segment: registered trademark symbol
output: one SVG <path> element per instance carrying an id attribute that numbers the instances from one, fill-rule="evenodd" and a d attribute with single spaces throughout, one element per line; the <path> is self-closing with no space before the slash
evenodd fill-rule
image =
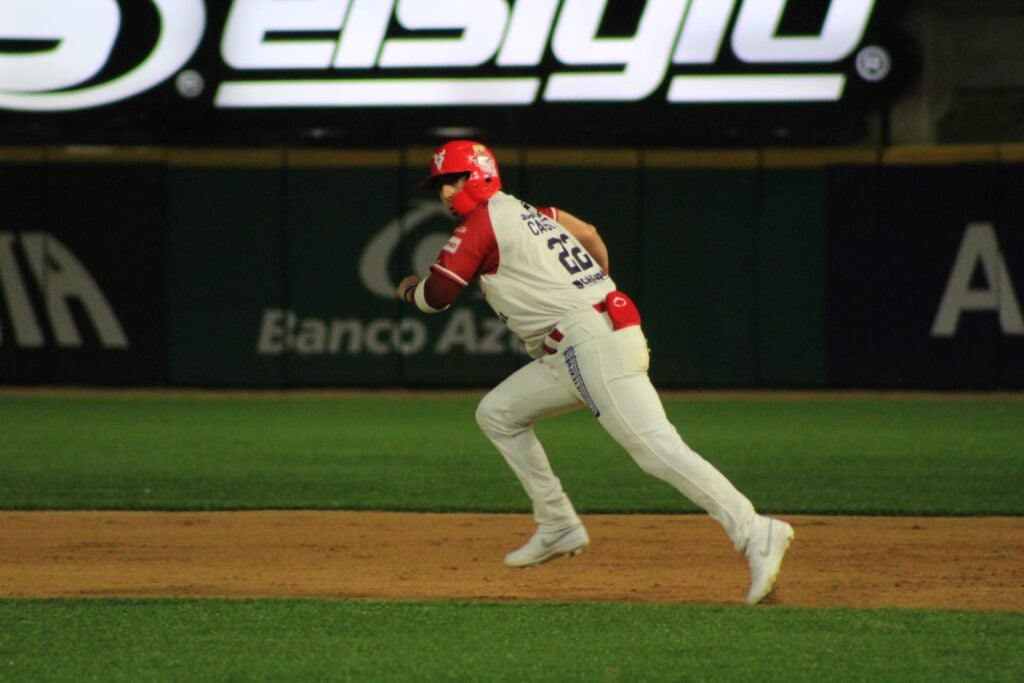
<path id="1" fill-rule="evenodd" d="M 201 95 L 205 87 L 205 83 L 201 74 L 193 70 L 184 70 L 178 74 L 175 80 L 175 85 L 177 90 L 181 96 L 189 99 L 193 99 Z"/>
<path id="2" fill-rule="evenodd" d="M 866 81 L 877 82 L 886 78 L 891 71 L 891 58 L 889 53 L 885 48 L 878 46 L 867 46 L 859 51 L 855 61 L 857 73 Z"/>

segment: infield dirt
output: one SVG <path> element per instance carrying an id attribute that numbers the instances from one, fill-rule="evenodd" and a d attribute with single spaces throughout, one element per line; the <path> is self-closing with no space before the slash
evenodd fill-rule
<path id="1" fill-rule="evenodd" d="M 558 560 L 537 568 L 514 570 L 502 565 L 502 556 L 530 537 L 534 525 L 528 515 L 347 512 L 333 511 L 168 512 L 38 512 L 0 511 L 0 597 L 70 597 L 153 596 L 254 598 L 283 597 L 521 601 L 613 601 L 741 605 L 749 582 L 747 566 L 716 523 L 702 515 L 585 515 L 592 547 L 576 558 Z M 950 518 L 784 516 L 796 530 L 772 604 L 817 607 L 896 607 L 1024 610 L 1024 517 Z"/>

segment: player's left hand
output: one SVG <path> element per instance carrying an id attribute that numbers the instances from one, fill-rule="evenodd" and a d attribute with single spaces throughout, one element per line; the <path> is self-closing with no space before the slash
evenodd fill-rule
<path id="1" fill-rule="evenodd" d="M 418 275 L 409 275 L 402 279 L 395 291 L 395 298 L 399 300 L 403 300 L 407 301 L 405 294 L 408 289 L 418 284 L 421 279 Z"/>

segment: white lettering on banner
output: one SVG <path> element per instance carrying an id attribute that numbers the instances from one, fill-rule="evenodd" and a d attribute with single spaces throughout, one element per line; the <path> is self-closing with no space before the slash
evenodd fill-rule
<path id="1" fill-rule="evenodd" d="M 631 38 L 596 38 L 607 1 L 566 0 L 552 43 L 554 54 L 563 64 L 576 65 L 598 64 L 624 67 L 621 73 L 552 74 L 543 97 L 548 101 L 607 100 L 633 101 L 645 98 L 653 92 L 663 80 L 687 3 L 676 0 L 650 0 L 645 7 L 635 36 Z"/>
<path id="2" fill-rule="evenodd" d="M 97 74 L 107 61 L 120 29 L 120 13 L 116 0 L 87 0 L 71 3 L 60 0 L 6 0 L 0 24 L 0 38 L 16 37 L 26 41 L 53 41 L 57 44 L 49 50 L 0 57 L 0 89 L 32 92 L 51 91 L 70 87 L 87 80 Z"/>
<path id="3" fill-rule="evenodd" d="M 247 9 L 273 4 L 275 0 L 236 0 L 220 47 L 226 62 L 237 69 L 300 68 L 321 70 L 333 42 L 319 35 L 335 29 L 340 34 L 332 64 L 336 70 L 386 70 L 398 68 L 472 68 L 493 59 L 499 68 L 539 67 L 548 44 L 558 62 L 575 69 L 551 72 L 543 91 L 544 101 L 636 101 L 650 96 L 662 83 L 670 65 L 711 64 L 718 60 L 731 19 L 739 11 L 730 47 L 742 61 L 760 65 L 813 64 L 829 65 L 849 57 L 862 39 L 874 9 L 875 0 L 831 0 L 818 36 L 779 37 L 777 30 L 788 0 L 647 0 L 633 37 L 598 37 L 609 0 L 542 0 L 519 0 L 510 8 L 501 0 L 358 0 L 315 1 L 320 13 L 315 28 L 288 24 L 291 30 L 318 34 L 306 41 L 281 40 L 287 58 L 272 64 L 267 35 L 284 29 L 273 13 Z M 363 73 L 344 78 L 229 80 L 220 85 L 215 100 L 218 107 L 362 107 L 385 106 L 532 105 L 541 92 L 542 78 L 531 76 L 396 78 L 374 78 Z M 841 73 L 673 75 L 666 98 L 671 102 L 837 101 L 845 91 L 846 77 Z M 444 30 L 461 31 L 458 38 L 387 37 L 387 25 L 392 16 L 407 32 Z M 598 71 L 579 71 L 586 66 L 603 67 Z M 348 10 L 342 21 L 332 19 Z M 299 3 L 275 3 L 290 8 Z"/>
<path id="4" fill-rule="evenodd" d="M 485 318 L 479 326 L 470 309 L 463 308 L 454 310 L 448 323 L 434 347 L 435 353 L 442 354 L 449 353 L 457 349 L 469 354 L 478 354 L 493 355 L 520 350 L 521 342 L 510 334 L 504 324 L 499 319 Z M 508 346 L 502 338 L 506 336 L 520 343 Z M 483 328 L 482 334 L 479 328 Z"/>
<path id="5" fill-rule="evenodd" d="M 223 58 L 228 65 L 238 69 L 322 69 L 330 67 L 336 48 L 336 40 L 321 39 L 285 40 L 265 40 L 268 32 L 324 32 L 337 30 L 344 20 L 348 7 L 348 0 L 302 0 L 298 3 L 275 0 L 235 0 L 227 19 L 222 45 Z"/>
<path id="6" fill-rule="evenodd" d="M 15 343 L 24 348 L 38 348 L 44 345 L 44 337 L 35 315 L 13 250 L 15 235 L 8 233 L 0 233 L 0 285 L 3 289 L 8 311 L 14 330 Z M 0 344 L 4 340 L 0 334 Z"/>
<path id="7" fill-rule="evenodd" d="M 257 353 L 261 355 L 280 355 L 289 351 L 300 355 L 334 355 L 338 354 L 359 355 L 365 351 L 373 355 L 387 355 L 393 351 L 406 355 L 420 352 L 426 344 L 426 326 L 415 318 L 404 318 L 398 322 L 388 319 L 378 318 L 365 323 L 355 318 L 339 319 L 299 318 L 292 310 L 266 309 L 263 314 L 257 344 Z"/>
<path id="8" fill-rule="evenodd" d="M 435 343 L 429 345 L 427 325 L 417 318 L 330 319 L 311 317 L 300 318 L 294 311 L 274 308 L 264 310 L 256 344 L 257 353 L 261 355 L 277 355 L 288 353 L 299 355 L 411 355 L 425 352 L 429 346 L 436 354 L 458 353 L 496 355 L 507 353 L 525 354 L 525 346 L 501 321 L 489 315 L 479 320 L 470 307 L 454 307 Z M 429 221 L 442 218 L 450 231 L 451 216 L 442 204 L 436 201 L 417 202 L 409 211 L 381 227 L 368 241 L 359 259 L 358 272 L 363 285 L 373 294 L 383 299 L 393 300 L 396 286 L 389 269 L 402 238 Z M 426 273 L 442 249 L 456 249 L 460 238 L 450 237 L 448 232 L 433 231 L 421 236 L 408 252 L 411 258 L 411 272 L 402 266 L 402 272 Z M 463 296 L 480 296 L 476 289 Z"/>
<path id="9" fill-rule="evenodd" d="M 673 59 L 674 64 L 712 64 L 718 57 L 725 36 L 729 21 L 735 9 L 735 0 L 719 0 L 710 2 L 698 0 L 693 0 L 690 4 Z"/>
<path id="10" fill-rule="evenodd" d="M 874 11 L 875 0 L 830 0 L 818 35 L 779 36 L 780 21 L 794 0 L 645 0 L 633 36 L 600 37 L 599 33 L 611 0 L 340 0 L 233 0 L 221 30 L 206 31 L 205 0 L 149 0 L 159 15 L 159 34 L 149 55 L 129 71 L 94 84 L 125 33 L 121 4 L 114 0 L 3 0 L 0 40 L 39 43 L 35 51 L 0 52 L 0 108 L 31 111 L 75 110 L 104 105 L 138 95 L 171 79 L 195 55 L 205 34 L 220 35 L 220 57 L 233 72 L 216 87 L 215 106 L 223 108 L 292 107 L 380 107 L 476 105 L 529 105 L 538 102 L 635 101 L 650 97 L 664 82 L 670 68 L 714 65 L 721 57 L 732 25 L 728 48 L 743 63 L 757 65 L 757 72 L 672 74 L 668 89 L 668 102 L 831 101 L 841 99 L 847 79 L 832 66 L 857 50 Z M 389 76 L 389 70 L 432 69 L 430 77 Z M 495 75 L 480 78 L 477 67 L 493 62 Z M 550 48 L 555 66 L 543 65 Z M 401 35 L 388 35 L 392 23 L 401 29 Z M 800 73 L 787 72 L 786 65 L 801 65 Z"/>
<path id="11" fill-rule="evenodd" d="M 817 62 L 828 63 L 840 60 L 851 54 L 861 40 L 876 0 L 831 0 L 821 33 L 817 36 L 779 37 L 776 33 L 787 4 L 787 0 L 760 0 L 756 3 L 745 2 L 740 11 L 732 38 L 733 51 L 742 61 L 756 63 L 798 62 L 809 63 Z"/>
<path id="12" fill-rule="evenodd" d="M 69 302 L 74 299 L 80 304 L 96 333 L 102 346 L 109 349 L 124 349 L 130 346 L 126 335 L 117 317 L 102 291 L 84 266 L 65 245 L 52 235 L 40 232 L 21 233 L 20 242 L 22 250 L 38 289 L 43 295 L 46 314 L 58 346 L 65 347 L 80 347 L 83 343 L 81 335 L 72 315 Z M 14 252 L 15 235 L 11 233 L 0 233 L 0 282 L 14 331 L 14 340 L 19 347 L 36 348 L 44 346 L 45 341 Z"/>
<path id="13" fill-rule="evenodd" d="M 366 321 L 353 318 L 340 319 L 300 318 L 293 310 L 265 309 L 262 316 L 257 341 L 256 350 L 259 355 L 279 355 L 290 353 L 302 356 L 331 355 L 363 355 L 383 356 L 392 354 L 411 355 L 424 352 L 428 346 L 428 333 L 426 325 L 418 318 L 403 318 L 397 321 L 389 318 L 376 318 Z M 523 344 L 498 320 L 488 317 L 479 322 L 469 308 L 455 308 L 433 347 L 434 353 L 443 354 L 458 350 L 470 354 L 495 355 L 506 353 L 524 353 Z"/>
<path id="14" fill-rule="evenodd" d="M 676 103 L 749 102 L 798 102 L 835 101 L 841 97 L 847 80 L 844 74 L 793 75 L 712 76 L 698 76 L 676 77 L 672 79 L 668 93 L 668 100 Z"/>
<path id="15" fill-rule="evenodd" d="M 819 37 L 777 37 L 777 29 L 787 5 L 787 0 L 762 0 L 756 3 L 748 0 L 742 4 L 732 38 L 732 50 L 741 60 L 751 63 L 832 63 L 843 59 L 852 53 L 862 38 L 874 7 L 874 0 L 832 0 Z M 667 100 L 676 103 L 749 102 L 795 102 L 838 101 L 845 89 L 846 75 L 839 73 L 823 74 L 695 75 L 673 77 L 670 82 Z M 736 2 L 724 0 L 693 0 L 673 60 L 677 64 L 710 64 L 717 59 Z"/>
<path id="16" fill-rule="evenodd" d="M 520 67 L 537 66 L 542 60 L 554 23 L 554 18 L 559 6 L 559 0 L 517 0 L 507 28 L 504 42 L 496 62 L 501 67 Z"/>
<path id="17" fill-rule="evenodd" d="M 33 52 L 0 54 L 0 108 L 29 111 L 51 111 L 84 109 L 119 101 L 148 90 L 167 80 L 190 59 L 198 48 L 204 32 L 206 16 L 204 0 L 151 0 L 160 17 L 160 33 L 152 50 L 142 62 L 127 72 L 104 82 L 76 89 L 72 87 L 86 82 L 106 65 L 121 29 L 121 14 L 116 0 L 4 0 L 0 25 L 0 40 L 44 41 L 45 48 Z M 57 46 L 51 49 L 47 44 L 56 40 Z"/>
<path id="18" fill-rule="evenodd" d="M 478 66 L 492 57 L 500 46 L 508 16 L 508 6 L 504 0 L 448 0 L 442 3 L 435 0 L 403 0 L 397 7 L 397 19 L 404 28 L 411 30 L 460 30 L 460 38 L 434 38 L 430 39 L 396 38 L 387 41 L 377 63 L 383 68 L 452 66 L 457 67 Z"/>
<path id="19" fill-rule="evenodd" d="M 993 225 L 988 222 L 968 223 L 931 330 L 931 335 L 935 337 L 950 337 L 956 335 L 961 313 L 965 311 L 997 311 L 1001 332 L 1006 335 L 1024 335 L 1024 320 L 1011 277 L 1004 260 Z M 976 289 L 971 287 L 972 277 L 979 265 L 987 283 L 986 288 Z"/>
<path id="20" fill-rule="evenodd" d="M 351 7 L 341 33 L 341 40 L 333 63 L 336 68 L 370 69 L 374 67 L 394 9 L 394 0 L 380 0 L 376 2 L 354 2 Z"/>

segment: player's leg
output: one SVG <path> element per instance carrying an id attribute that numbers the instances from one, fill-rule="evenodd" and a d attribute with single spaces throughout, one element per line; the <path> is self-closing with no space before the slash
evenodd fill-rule
<path id="1" fill-rule="evenodd" d="M 533 425 L 537 420 L 578 409 L 580 402 L 559 383 L 552 368 L 536 360 L 519 369 L 487 394 L 478 406 L 476 417 L 478 424 L 504 458 L 518 478 L 532 502 L 535 520 L 541 532 L 558 532 L 579 525 L 579 519 L 559 480 L 552 470 L 547 456 L 533 429 Z"/>
<path id="2" fill-rule="evenodd" d="M 563 354 L 569 379 L 575 374 L 578 382 L 573 386 L 582 386 L 601 424 L 630 454 L 641 468 L 669 483 L 721 523 L 737 550 L 747 555 L 751 571 L 751 583 L 746 600 L 751 604 L 759 603 L 771 592 L 779 573 L 783 557 L 793 537 L 792 527 L 785 522 L 757 514 L 749 500 L 732 485 L 728 479 L 687 445 L 667 418 L 657 393 L 648 378 L 646 342 L 638 326 L 583 341 L 570 357 Z"/>
<path id="3" fill-rule="evenodd" d="M 646 341 L 640 327 L 632 327 L 584 341 L 575 347 L 572 361 L 577 367 L 566 366 L 570 381 L 575 371 L 597 410 L 599 422 L 618 443 L 622 445 L 644 471 L 669 483 L 720 523 L 739 551 L 746 545 L 750 525 L 757 516 L 752 504 L 724 475 L 687 445 L 667 418 L 658 395 L 648 378 Z"/>

